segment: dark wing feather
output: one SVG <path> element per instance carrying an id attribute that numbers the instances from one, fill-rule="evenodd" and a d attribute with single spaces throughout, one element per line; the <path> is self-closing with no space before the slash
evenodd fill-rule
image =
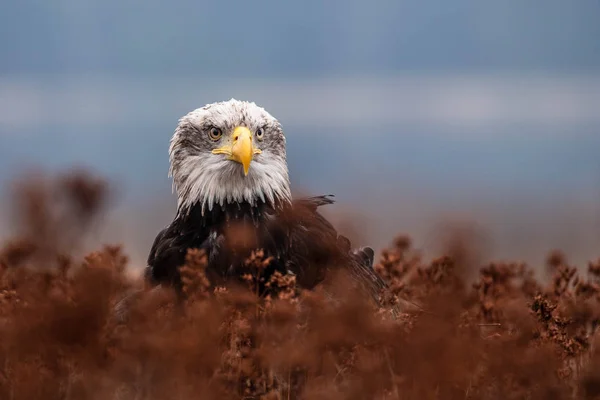
<path id="1" fill-rule="evenodd" d="M 303 206 L 316 213 L 318 207 L 325 205 L 335 204 L 334 195 L 328 194 L 329 195 L 324 195 L 305 198 L 300 198 L 294 202 L 296 206 Z"/>
<path id="2" fill-rule="evenodd" d="M 367 247 L 353 250 L 349 240 L 337 232 L 330 222 L 325 219 L 318 211 L 318 207 L 334 203 L 333 196 L 319 196 L 296 200 L 293 205 L 293 218 L 289 232 L 289 269 L 297 275 L 299 283 L 305 287 L 313 287 L 324 279 L 326 272 L 332 268 L 344 268 L 354 280 L 378 302 L 381 292 L 387 288 L 386 284 L 373 268 L 374 251 Z"/>
<path id="3" fill-rule="evenodd" d="M 150 251 L 147 261 L 146 277 L 153 283 L 163 282 L 171 273 L 168 260 L 170 259 L 169 255 L 173 254 L 173 250 L 172 246 L 174 242 L 174 238 L 172 226 L 168 226 L 160 231 L 155 238 Z"/>
<path id="4" fill-rule="evenodd" d="M 154 240 L 150 251 L 147 260 L 147 265 L 150 266 L 155 265 L 156 260 L 159 249 L 164 246 L 163 238 L 167 234 L 168 228 L 163 228 L 157 235 Z"/>
<path id="5" fill-rule="evenodd" d="M 353 249 L 351 252 L 358 262 L 367 267 L 373 270 L 374 266 L 374 250 L 370 247 L 359 247 L 361 248 Z"/>
<path id="6" fill-rule="evenodd" d="M 184 264 L 188 248 L 203 248 L 210 232 L 205 228 L 191 230 L 184 224 L 179 219 L 175 219 L 171 224 L 159 232 L 154 241 L 147 260 L 147 267 L 145 273 L 146 278 L 154 285 L 164 283 L 171 285 L 178 289 L 181 289 L 181 280 L 179 271 L 179 267 Z"/>

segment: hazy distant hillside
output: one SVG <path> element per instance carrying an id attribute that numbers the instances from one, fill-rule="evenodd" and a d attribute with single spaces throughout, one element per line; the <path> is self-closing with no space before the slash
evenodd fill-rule
<path id="1" fill-rule="evenodd" d="M 465 0 L 423 2 L 418 0 L 338 1 L 212 1 L 182 0 L 175 2 L 158 1 L 108 0 L 101 2 L 74 0 L 22 0 L 3 2 L 0 23 L 1 73 L 84 72 L 168 74 L 186 73 L 228 76 L 264 76 L 309 74 L 390 72 L 397 69 L 438 70 L 482 68 L 491 69 L 541 69 L 578 71 L 598 68 L 600 64 L 600 2 L 593 0 L 566 1 L 558 0 L 526 3 L 520 0 L 505 0 L 494 3 Z"/>

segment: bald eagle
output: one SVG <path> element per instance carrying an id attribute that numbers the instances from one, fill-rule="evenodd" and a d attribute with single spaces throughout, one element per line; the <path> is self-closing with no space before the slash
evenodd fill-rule
<path id="1" fill-rule="evenodd" d="M 286 139 L 281 125 L 277 119 L 254 103 L 232 99 L 227 101 L 210 104 L 192 111 L 180 119 L 170 142 L 169 154 L 170 164 L 169 175 L 173 181 L 173 189 L 177 196 L 177 210 L 173 221 L 156 235 L 147 260 L 146 276 L 153 285 L 166 284 L 181 290 L 182 283 L 178 267 L 184 264 L 187 250 L 191 248 L 205 249 L 208 258 L 207 274 L 212 284 L 242 275 L 244 271 L 244 261 L 253 249 L 262 249 L 266 257 L 272 257 L 266 273 L 278 272 L 295 274 L 298 286 L 311 289 L 322 282 L 332 268 L 345 268 L 359 285 L 376 300 L 387 285 L 373 269 L 373 250 L 368 247 L 352 249 L 348 239 L 338 234 L 334 228 L 318 211 L 319 207 L 334 203 L 331 195 L 296 199 L 292 199 L 286 159 Z M 234 227 L 245 233 L 236 239 Z"/>

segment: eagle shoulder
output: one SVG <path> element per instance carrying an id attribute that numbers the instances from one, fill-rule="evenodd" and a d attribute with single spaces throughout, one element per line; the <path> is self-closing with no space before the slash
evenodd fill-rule
<path id="1" fill-rule="evenodd" d="M 338 267 L 346 269 L 355 280 L 368 291 L 376 299 L 380 293 L 387 285 L 374 270 L 374 250 L 369 247 L 352 248 L 352 244 L 350 240 L 337 232 L 331 223 L 318 212 L 319 207 L 335 203 L 332 195 L 326 195 L 295 200 L 293 205 L 295 218 L 289 230 L 289 255 L 292 272 L 296 273 L 302 281 L 303 285 L 311 287 L 321 282 L 327 270 Z"/>
<path id="2" fill-rule="evenodd" d="M 181 284 L 179 269 L 184 263 L 188 248 L 200 248 L 208 237 L 208 232 L 204 229 L 190 231 L 181 226 L 181 221 L 175 219 L 172 223 L 160 231 L 155 238 L 151 247 L 147 260 L 147 264 L 145 272 L 146 279 L 153 285 L 164 283 L 179 287 Z"/>

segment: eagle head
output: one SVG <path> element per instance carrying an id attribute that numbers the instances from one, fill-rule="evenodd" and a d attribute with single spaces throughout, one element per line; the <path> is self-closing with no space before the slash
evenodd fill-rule
<path id="1" fill-rule="evenodd" d="M 203 213 L 217 205 L 223 206 L 228 203 L 248 203 L 253 206 L 259 202 L 267 203 L 274 206 L 291 202 L 289 177 L 286 159 L 285 137 L 280 123 L 265 110 L 254 103 L 232 99 L 228 101 L 209 104 L 190 112 L 180 119 L 170 143 L 169 153 L 170 159 L 169 176 L 173 178 L 173 187 L 178 199 L 178 213 L 186 214 L 194 205 L 200 205 Z"/>

